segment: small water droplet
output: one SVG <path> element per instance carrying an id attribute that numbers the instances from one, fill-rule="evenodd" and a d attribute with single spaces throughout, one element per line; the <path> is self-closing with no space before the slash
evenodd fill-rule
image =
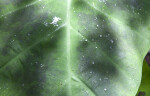
<path id="1" fill-rule="evenodd" d="M 29 36 L 32 34 L 28 33 L 28 37 Z"/>
<path id="2" fill-rule="evenodd" d="M 42 67 L 44 67 L 44 65 L 42 64 L 39 65 Z"/>
<path id="3" fill-rule="evenodd" d="M 111 43 L 115 43 L 113 42 L 115 41 L 111 40 L 110 39 Z"/>
<path id="4" fill-rule="evenodd" d="M 98 46 L 94 47 L 97 48 L 97 47 Z"/>
<path id="5" fill-rule="evenodd" d="M 102 37 L 102 35 L 99 36 Z"/>
<path id="6" fill-rule="evenodd" d="M 95 64 L 94 60 L 92 63 L 93 64 Z"/>
<path id="7" fill-rule="evenodd" d="M 104 87 L 104 91 L 107 91 L 106 87 L 105 89 Z"/>
<path id="8" fill-rule="evenodd" d="M 58 26 L 57 22 L 58 23 L 59 20 L 60 22 L 61 18 L 55 16 L 53 19 L 53 21 L 49 24 L 53 24 L 54 26 Z"/>
<path id="9" fill-rule="evenodd" d="M 96 16 L 94 20 L 97 20 L 97 18 Z"/>
<path id="10" fill-rule="evenodd" d="M 24 88 L 24 83 L 22 85 Z"/>
<path id="11" fill-rule="evenodd" d="M 14 42 L 14 40 L 13 40 L 10 42 Z"/>

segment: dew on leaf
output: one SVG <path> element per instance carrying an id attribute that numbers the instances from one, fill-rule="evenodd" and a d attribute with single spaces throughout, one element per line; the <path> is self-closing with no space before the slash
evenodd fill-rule
<path id="1" fill-rule="evenodd" d="M 32 34 L 28 33 L 28 37 L 29 36 Z"/>
<path id="2" fill-rule="evenodd" d="M 45 24 L 43 25 L 48 26 L 48 23 L 46 22 L 43 23 Z"/>
<path id="3" fill-rule="evenodd" d="M 42 67 L 44 67 L 44 65 L 42 64 L 39 65 Z"/>
<path id="4" fill-rule="evenodd" d="M 104 91 L 107 91 L 106 87 L 105 89 L 104 87 Z"/>
<path id="5" fill-rule="evenodd" d="M 97 18 L 96 16 L 94 20 L 97 20 Z"/>
<path id="6" fill-rule="evenodd" d="M 60 22 L 61 18 L 55 16 L 53 19 L 53 21 L 49 24 L 53 24 L 54 26 L 58 26 L 57 22 L 58 23 L 59 20 Z"/>
<path id="7" fill-rule="evenodd" d="M 93 64 L 95 64 L 94 60 L 92 63 Z"/>
<path id="8" fill-rule="evenodd" d="M 111 40 L 110 39 L 111 43 L 115 43 L 113 42 L 115 41 Z"/>
<path id="9" fill-rule="evenodd" d="M 99 36 L 102 37 L 102 35 Z"/>
<path id="10" fill-rule="evenodd" d="M 99 78 L 100 81 L 103 79 Z"/>
<path id="11" fill-rule="evenodd" d="M 22 85 L 24 88 L 24 83 Z"/>

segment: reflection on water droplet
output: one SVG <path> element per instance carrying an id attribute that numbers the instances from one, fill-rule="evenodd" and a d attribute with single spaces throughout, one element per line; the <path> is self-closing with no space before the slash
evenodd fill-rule
<path id="1" fill-rule="evenodd" d="M 24 83 L 22 85 L 24 88 Z"/>
<path id="2" fill-rule="evenodd" d="M 53 19 L 53 21 L 49 24 L 53 24 L 54 26 L 58 26 L 57 22 L 58 23 L 59 20 L 60 22 L 61 18 L 55 16 Z"/>
<path id="3" fill-rule="evenodd" d="M 95 64 L 94 60 L 92 63 L 93 64 Z"/>
<path id="4" fill-rule="evenodd" d="M 102 37 L 102 35 L 99 36 Z"/>
<path id="5" fill-rule="evenodd" d="M 111 43 L 115 43 L 113 42 L 115 41 L 111 40 L 110 39 Z"/>
<path id="6" fill-rule="evenodd" d="M 44 67 L 44 65 L 42 64 L 39 65 L 42 67 Z"/>
<path id="7" fill-rule="evenodd" d="M 99 80 L 101 81 L 103 79 L 100 78 Z"/>
<path id="8" fill-rule="evenodd" d="M 106 87 L 105 89 L 104 87 L 104 91 L 107 91 Z"/>
<path id="9" fill-rule="evenodd" d="M 94 47 L 97 48 L 97 47 L 98 46 Z"/>

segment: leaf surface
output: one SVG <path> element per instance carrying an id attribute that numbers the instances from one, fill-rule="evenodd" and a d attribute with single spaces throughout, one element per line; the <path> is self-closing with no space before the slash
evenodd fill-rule
<path id="1" fill-rule="evenodd" d="M 135 96 L 139 87 L 141 78 L 143 58 L 149 49 L 150 41 L 150 20 L 149 16 L 150 10 L 150 1 L 146 0 L 73 0 L 1 0 L 0 3 L 0 72 L 0 96 Z"/>

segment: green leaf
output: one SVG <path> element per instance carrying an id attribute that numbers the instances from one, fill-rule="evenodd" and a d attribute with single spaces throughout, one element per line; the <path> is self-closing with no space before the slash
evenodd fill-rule
<path id="1" fill-rule="evenodd" d="M 142 70 L 144 71 L 142 72 L 142 80 L 141 80 L 141 84 L 139 90 L 138 90 L 138 95 L 137 96 L 143 96 L 144 95 L 144 96 L 149 96 L 150 95 L 149 88 L 150 88 L 150 77 L 149 77 L 149 74 L 150 74 L 150 69 L 147 63 L 146 63 L 146 61 L 143 62 L 143 69 Z M 140 94 L 141 94 L 141 95 Z M 143 95 L 142 94 L 143 94 Z M 144 94 L 145 94 L 145 95 Z"/>
<path id="2" fill-rule="evenodd" d="M 150 24 L 150 1 L 146 0 L 74 0 L 1 0 L 0 3 L 0 96 L 135 96 L 138 90 L 140 83 L 142 71 L 142 63 L 145 55 L 148 51 L 150 47 L 150 32 L 149 28 Z"/>

